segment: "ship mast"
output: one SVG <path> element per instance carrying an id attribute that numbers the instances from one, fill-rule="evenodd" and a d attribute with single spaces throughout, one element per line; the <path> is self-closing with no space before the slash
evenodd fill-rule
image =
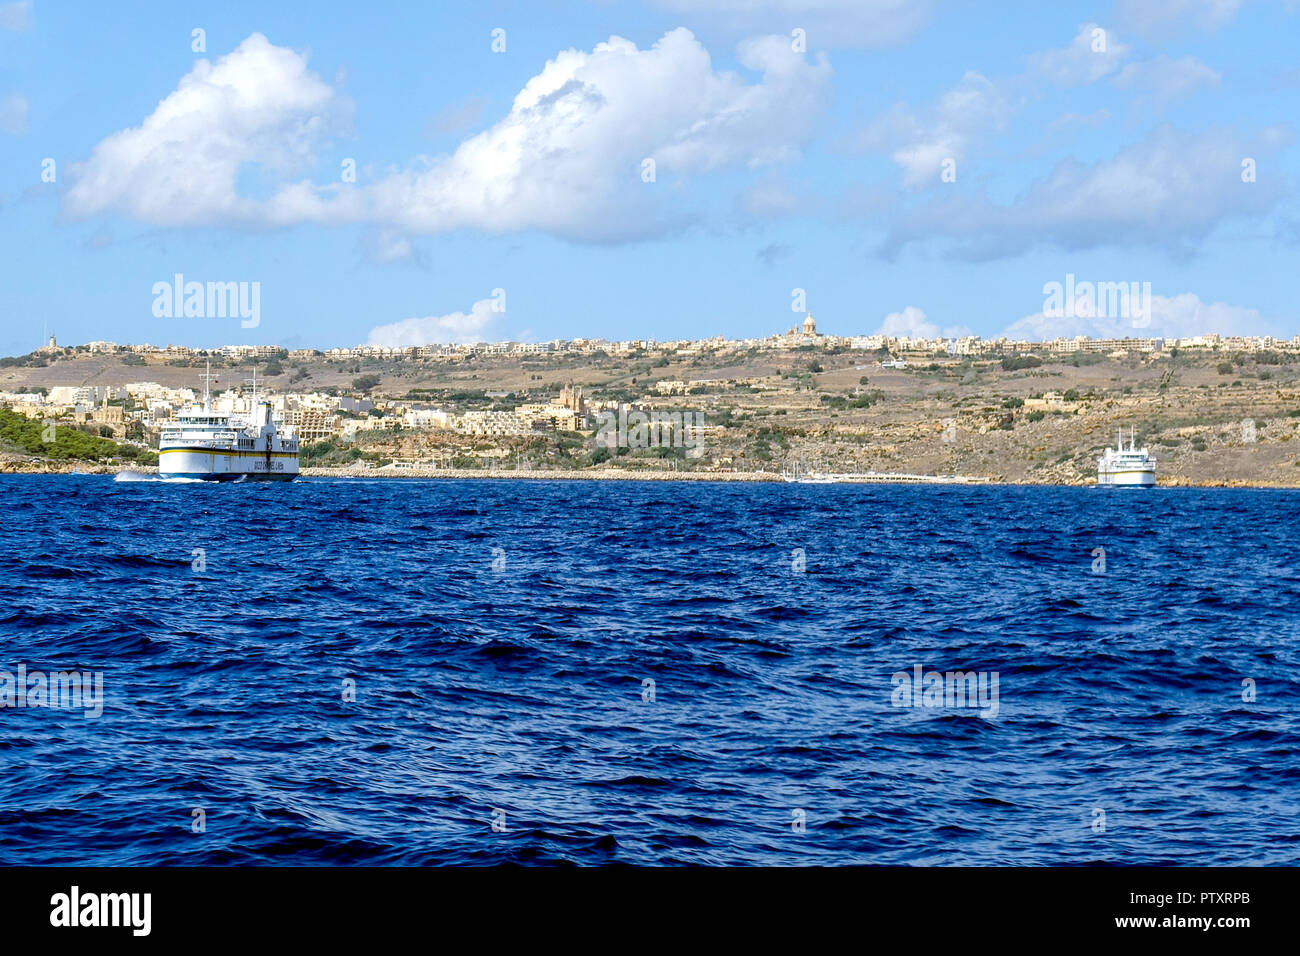
<path id="1" fill-rule="evenodd" d="M 204 411 L 210 411 L 210 385 L 212 380 L 212 376 L 209 359 L 206 363 L 206 370 L 202 377 L 205 384 L 203 404 Z"/>
<path id="2" fill-rule="evenodd" d="M 259 412 L 256 370 L 256 365 L 254 365 L 252 371 L 252 378 L 244 380 L 245 384 L 252 384 L 252 392 L 249 409 L 249 422 L 255 423 L 255 427 L 259 427 L 263 424 L 269 424 L 270 418 L 268 410 L 267 421 L 263 423 Z"/>

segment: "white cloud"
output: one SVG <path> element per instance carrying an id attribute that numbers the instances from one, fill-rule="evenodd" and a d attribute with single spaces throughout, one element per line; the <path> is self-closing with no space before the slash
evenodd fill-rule
<path id="1" fill-rule="evenodd" d="M 1219 73 L 1191 56 L 1175 59 L 1162 55 L 1148 61 L 1128 64 L 1113 78 L 1114 85 L 1119 88 L 1129 90 L 1142 94 L 1143 99 L 1157 106 L 1163 106 L 1198 89 L 1218 86 L 1221 80 Z"/>
<path id="2" fill-rule="evenodd" d="M 1023 196 L 1009 205 L 959 198 L 938 201 L 897 211 L 881 251 L 892 255 L 908 243 L 924 239 L 945 238 L 957 242 L 955 252 L 964 258 L 985 259 L 1018 254 L 1039 243 L 1074 250 L 1110 244 L 1158 246 L 1180 255 L 1226 220 L 1263 215 L 1273 209 L 1283 192 L 1279 178 L 1260 176 L 1256 182 L 1242 182 L 1242 158 L 1251 157 L 1263 168 L 1294 136 L 1290 127 L 1271 127 L 1250 140 L 1218 128 L 1194 134 L 1163 126 L 1153 131 L 1146 140 L 1123 148 L 1115 157 L 1090 164 L 1070 160 L 1059 163 L 1048 177 L 1033 184 Z"/>
<path id="3" fill-rule="evenodd" d="M 1228 24 L 1235 18 L 1244 0 L 1117 0 L 1116 13 L 1121 21 L 1147 36 L 1192 27 L 1204 32 L 1213 32 Z"/>
<path id="4" fill-rule="evenodd" d="M 22 94 L 13 93 L 0 100 L 0 131 L 11 134 L 18 135 L 26 132 L 29 104 L 26 98 Z"/>
<path id="5" fill-rule="evenodd" d="M 939 334 L 938 326 L 928 321 L 925 311 L 913 306 L 907 306 L 900 312 L 888 313 L 877 333 L 899 337 L 916 337 L 933 338 Z"/>
<path id="6" fill-rule="evenodd" d="M 1264 319 L 1257 309 L 1238 307 L 1223 302 L 1203 303 L 1197 295 L 1187 292 L 1170 297 L 1151 295 L 1149 323 L 1144 317 L 1137 326 L 1132 318 L 1084 317 L 1052 317 L 1037 313 L 1025 317 L 1012 324 L 1002 335 L 1017 340 L 1041 341 L 1084 335 L 1099 338 L 1150 337 L 1179 338 L 1215 332 L 1227 335 L 1281 335 L 1279 328 L 1273 323 Z"/>
<path id="7" fill-rule="evenodd" d="M 933 107 L 920 116 L 912 115 L 900 104 L 867 129 L 863 137 L 863 144 L 885 149 L 888 143 L 898 144 L 892 151 L 892 158 L 903 171 L 904 186 L 913 189 L 940 183 L 941 172 L 946 159 L 958 163 L 965 158 L 969 147 L 990 134 L 1004 129 L 1012 110 L 1005 97 L 995 84 L 977 72 L 968 71 L 960 82 L 943 94 Z"/>
<path id="8" fill-rule="evenodd" d="M 900 102 L 846 141 L 847 148 L 889 154 L 903 172 L 903 187 L 913 189 L 939 184 L 946 159 L 954 160 L 958 169 L 977 146 L 1003 130 L 1022 107 L 1042 97 L 1045 83 L 1068 88 L 1097 83 L 1109 76 L 1116 87 L 1133 91 L 1137 104 L 1162 106 L 1199 88 L 1218 85 L 1221 75 L 1191 56 L 1175 60 L 1164 55 L 1145 62 L 1125 64 L 1131 48 L 1117 40 L 1114 33 L 1091 22 L 1082 24 L 1069 45 L 1028 55 L 1025 73 L 990 79 L 972 70 L 927 109 L 915 111 Z M 1108 109 L 1100 108 L 1087 115 L 1071 111 L 1048 124 L 1045 131 L 1049 140 L 1084 127 L 1098 128 L 1111 118 Z M 1041 153 L 1046 143 L 1032 149 L 1031 154 Z"/>
<path id="9" fill-rule="evenodd" d="M 1094 83 L 1117 70 L 1129 52 L 1129 47 L 1119 42 L 1111 32 L 1090 21 L 1082 25 L 1069 46 L 1040 52 L 1030 55 L 1028 61 L 1031 72 L 1059 86 L 1072 87 Z"/>
<path id="10" fill-rule="evenodd" d="M 874 152 L 890 152 L 895 163 L 903 170 L 903 185 L 910 190 L 940 184 L 946 160 L 954 160 L 957 176 L 967 156 L 991 135 L 1001 133 L 1024 103 L 1040 96 L 1044 82 L 1069 87 L 1093 83 L 1117 71 L 1130 50 L 1111 33 L 1090 22 L 1082 25 L 1070 45 L 1029 55 L 1026 73 L 992 80 L 975 71 L 969 71 L 925 111 L 913 111 L 900 103 L 868 125 L 850 141 L 849 147 Z M 1095 122 L 1095 116 L 1108 116 L 1103 109 L 1092 117 L 1070 116 L 1065 122 Z"/>
<path id="11" fill-rule="evenodd" d="M 971 333 L 963 326 L 953 326 L 942 329 L 935 323 L 929 320 L 925 312 L 914 306 L 907 306 L 900 312 L 889 313 L 884 319 L 876 334 L 898 337 L 933 339 L 939 337 L 959 337 Z"/>
<path id="12" fill-rule="evenodd" d="M 0 29 L 5 29 L 17 32 L 23 32 L 30 28 L 31 22 L 32 3 L 28 0 L 18 0 L 20 1 L 0 4 Z"/>
<path id="13" fill-rule="evenodd" d="M 416 232 L 442 232 L 465 227 L 500 232 L 536 229 L 575 239 L 624 239 L 656 233 L 664 227 L 655 215 L 660 194 L 669 190 L 665 177 L 706 173 L 719 168 L 784 162 L 797 159 L 823 106 L 830 70 L 823 60 L 814 64 L 793 53 L 782 38 L 750 39 L 739 49 L 742 64 L 762 74 L 762 81 L 748 85 L 735 74 L 714 72 L 708 53 L 688 30 L 676 29 L 645 51 L 617 36 L 588 53 L 571 49 L 558 55 L 519 92 L 508 115 L 423 171 L 398 173 L 373 188 L 374 217 Z M 655 160 L 655 183 L 642 181 L 645 159 Z"/>
<path id="14" fill-rule="evenodd" d="M 383 347 L 411 347 L 434 344 L 483 342 L 485 329 L 501 314 L 493 309 L 495 300 L 489 298 L 475 302 L 469 313 L 456 312 L 441 316 L 410 318 L 394 323 L 375 327 L 369 332 L 368 344 Z"/>
<path id="15" fill-rule="evenodd" d="M 795 28 L 804 30 L 808 50 L 841 47 L 883 48 L 897 45 L 910 39 L 931 20 L 934 5 L 933 0 L 653 0 L 655 5 L 692 17 L 690 22 L 703 21 L 703 25 L 719 27 L 737 34 L 779 33 L 788 39 Z"/>
<path id="16" fill-rule="evenodd" d="M 1279 177 L 1248 184 L 1241 182 L 1241 163 L 1246 157 L 1274 156 L 1293 136 L 1287 126 L 1266 130 L 1252 140 L 1214 128 L 1193 136 L 1163 127 L 1152 131 L 1145 142 L 1122 149 L 1114 158 L 1088 164 L 1073 160 L 1060 161 L 1046 179 L 1033 183 L 1014 201 L 997 203 L 968 191 L 946 191 L 923 203 L 896 197 L 884 208 L 872 201 L 858 215 L 890 220 L 880 251 L 889 258 L 913 241 L 938 238 L 952 240 L 951 254 L 977 260 L 1016 255 L 1039 243 L 1077 250 L 1107 244 L 1160 246 L 1180 256 L 1226 219 L 1257 216 L 1273 209 L 1284 190 Z M 891 155 L 903 172 L 903 185 L 910 189 L 940 183 L 944 160 L 953 157 L 960 172 L 964 161 L 1026 105 L 1041 99 L 1047 86 L 1071 88 L 1108 80 L 1116 88 L 1132 91 L 1132 106 L 1164 107 L 1177 98 L 1220 84 L 1220 74 L 1191 56 L 1176 59 L 1166 56 L 1125 64 L 1132 51 L 1111 32 L 1090 21 L 1082 25 L 1068 46 L 1031 54 L 1023 74 L 990 78 L 971 72 L 927 110 L 914 112 L 900 103 L 852 139 L 848 146 Z M 1043 141 L 1026 151 L 1029 157 L 1062 147 L 1062 137 L 1080 129 L 1102 127 L 1112 116 L 1106 108 L 1087 113 L 1068 112 L 1047 125 Z M 840 207 L 846 215 L 863 204 Z"/>
<path id="17" fill-rule="evenodd" d="M 140 126 L 120 131 L 97 144 L 88 160 L 70 166 L 71 185 L 65 200 L 72 215 L 88 216 L 104 212 L 121 212 L 148 223 L 171 226 L 236 222 L 258 223 L 300 221 L 321 204 L 319 192 L 296 184 L 263 201 L 239 195 L 238 183 L 245 166 L 254 162 L 273 175 L 308 163 L 318 142 L 347 111 L 347 103 L 327 84 L 307 69 L 305 57 L 272 44 L 257 32 L 216 63 L 201 59 Z"/>
<path id="18" fill-rule="evenodd" d="M 620 240 L 653 234 L 667 227 L 659 212 L 674 191 L 671 179 L 731 168 L 788 162 L 798 158 L 825 104 L 830 70 L 823 57 L 812 63 L 779 37 L 755 38 L 740 44 L 739 60 L 762 78 L 749 84 L 734 73 L 714 71 L 709 55 L 689 31 L 678 28 L 644 51 L 618 36 L 588 52 L 567 49 L 524 85 L 506 116 L 447 155 L 426 161 L 418 168 L 395 172 L 372 186 L 315 186 L 305 181 L 283 186 L 266 200 L 249 199 L 236 191 L 244 164 L 251 159 L 276 171 L 310 159 L 315 145 L 346 105 L 334 90 L 307 70 L 304 58 L 255 34 L 213 67 L 203 60 L 141 126 L 115 134 L 99 144 L 88 161 L 73 168 L 67 208 L 76 216 L 116 210 L 154 224 L 176 225 L 242 222 L 265 224 L 367 222 L 415 233 L 439 233 L 464 228 L 495 232 L 540 230 L 571 239 Z M 657 164 L 655 182 L 643 182 L 642 163 L 649 158 Z"/>

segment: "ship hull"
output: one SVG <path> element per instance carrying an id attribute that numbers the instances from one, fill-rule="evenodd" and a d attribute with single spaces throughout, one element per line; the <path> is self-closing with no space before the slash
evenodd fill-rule
<path id="1" fill-rule="evenodd" d="M 1098 474 L 1098 486 L 1135 487 L 1155 487 L 1155 474 L 1153 470 L 1133 470 Z"/>
<path id="2" fill-rule="evenodd" d="M 291 480 L 299 475 L 298 455 L 280 452 L 230 451 L 212 449 L 164 448 L 159 451 L 159 473 L 161 477 L 185 478 L 215 481 L 244 479 L 251 480 Z"/>

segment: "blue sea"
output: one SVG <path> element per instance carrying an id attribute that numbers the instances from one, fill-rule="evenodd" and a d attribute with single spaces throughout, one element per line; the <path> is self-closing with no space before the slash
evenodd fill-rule
<path id="1" fill-rule="evenodd" d="M 8 673 L 12 705 L 0 709 L 0 864 L 911 864 L 1294 864 L 1300 861 L 1300 494 L 1295 491 L 368 479 L 213 485 L 91 476 L 0 476 L 0 694 Z M 53 693 L 31 696 L 32 672 L 102 675 L 102 714 Z M 957 694 L 976 673 L 984 707 Z M 17 708 L 20 665 L 34 705 Z"/>

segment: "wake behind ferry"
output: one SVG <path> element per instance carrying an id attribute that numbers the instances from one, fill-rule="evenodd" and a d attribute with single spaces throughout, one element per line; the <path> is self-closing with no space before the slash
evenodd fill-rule
<path id="1" fill-rule="evenodd" d="M 251 411 L 246 415 L 219 412 L 212 408 L 210 394 L 211 375 L 210 365 L 206 373 L 203 403 L 180 412 L 174 424 L 162 428 L 159 449 L 159 473 L 161 477 L 212 480 L 258 479 L 263 480 L 291 480 L 299 474 L 299 440 L 292 427 L 285 427 L 274 418 L 271 402 L 259 399 L 254 371 Z"/>

